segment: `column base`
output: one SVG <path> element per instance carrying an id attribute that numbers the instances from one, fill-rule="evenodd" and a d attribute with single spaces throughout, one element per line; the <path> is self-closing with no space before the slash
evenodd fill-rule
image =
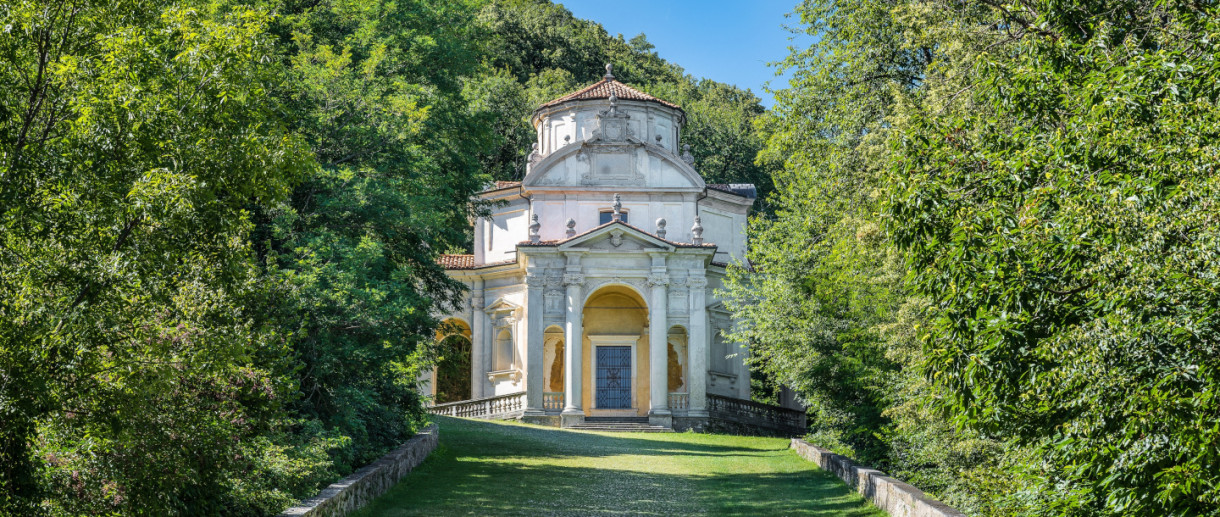
<path id="1" fill-rule="evenodd" d="M 584 423 L 585 417 L 583 411 L 576 409 L 574 410 L 564 410 L 560 415 L 560 427 L 566 428 L 578 424 Z"/>
<path id="2" fill-rule="evenodd" d="M 533 414 L 528 412 L 522 416 L 521 421 L 524 423 L 552 427 L 559 427 L 561 424 L 559 415 L 549 415 L 544 412 Z"/>
<path id="3" fill-rule="evenodd" d="M 687 411 L 687 416 L 693 418 L 707 418 L 710 416 L 708 411 L 705 409 L 691 409 Z"/>
<path id="4" fill-rule="evenodd" d="M 648 413 L 649 425 L 660 426 L 673 429 L 673 420 L 672 413 L 667 410 L 653 410 Z"/>

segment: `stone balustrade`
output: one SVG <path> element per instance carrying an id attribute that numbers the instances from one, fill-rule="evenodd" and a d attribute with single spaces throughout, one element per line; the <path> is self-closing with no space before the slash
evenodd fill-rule
<path id="1" fill-rule="evenodd" d="M 543 397 L 543 409 L 547 411 L 562 411 L 564 404 L 564 392 L 544 392 Z"/>
<path id="2" fill-rule="evenodd" d="M 526 392 L 514 393 L 485 398 L 434 405 L 429 408 L 429 412 L 437 415 L 468 418 L 499 419 L 509 419 L 521 417 L 526 406 Z"/>
<path id="3" fill-rule="evenodd" d="M 672 411 L 687 411 L 689 408 L 689 393 L 668 393 L 668 408 Z"/>
<path id="4" fill-rule="evenodd" d="M 764 428 L 781 435 L 794 436 L 804 435 L 807 431 L 806 415 L 804 411 L 712 394 L 708 393 L 707 398 L 707 408 L 711 419 L 728 422 L 757 429 Z"/>

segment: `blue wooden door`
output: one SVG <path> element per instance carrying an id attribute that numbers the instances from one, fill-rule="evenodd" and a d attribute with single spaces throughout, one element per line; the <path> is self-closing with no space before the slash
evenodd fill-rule
<path id="1" fill-rule="evenodd" d="M 631 409 L 631 347 L 625 346 L 597 346 L 596 408 L 603 409 Z"/>

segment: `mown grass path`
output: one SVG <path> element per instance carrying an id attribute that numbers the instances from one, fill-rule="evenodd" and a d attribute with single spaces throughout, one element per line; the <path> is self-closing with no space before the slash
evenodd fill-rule
<path id="1" fill-rule="evenodd" d="M 537 515 L 719 515 L 884 516 L 836 478 L 797 456 L 783 439 L 683 433 L 666 434 L 577 432 L 517 424 L 436 417 L 440 430 L 440 445 L 421 466 L 358 516 Z"/>

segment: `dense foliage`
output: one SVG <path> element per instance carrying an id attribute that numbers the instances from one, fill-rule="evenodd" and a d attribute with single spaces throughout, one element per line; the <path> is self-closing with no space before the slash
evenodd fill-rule
<path id="1" fill-rule="evenodd" d="M 1217 188 L 1217 14 L 1215 6 L 1190 2 L 960 2 L 906 1 L 807 1 L 798 9 L 805 29 L 819 39 L 784 62 L 795 78 L 765 121 L 769 144 L 759 160 L 783 161 L 776 179 L 776 218 L 753 221 L 752 273 L 738 269 L 726 291 L 743 322 L 737 336 L 751 343 L 756 367 L 794 387 L 812 404 L 815 437 L 912 481 L 975 515 L 1198 515 L 1218 512 L 1220 410 L 1217 406 Z"/>
<path id="2" fill-rule="evenodd" d="M 922 103 L 932 102 L 963 73 L 964 62 L 980 45 L 968 21 L 978 13 L 947 13 L 929 2 L 806 2 L 797 10 L 805 30 L 819 41 L 808 48 L 798 49 L 780 66 L 792 75 L 790 88 L 776 92 L 776 107 L 760 123 L 768 142 L 758 161 L 783 164 L 775 176 L 776 192 L 770 201 L 776 216 L 751 220 L 750 268 L 733 268 L 725 291 L 726 302 L 742 320 L 734 336 L 751 347 L 751 361 L 761 373 L 795 389 L 810 406 L 811 438 L 935 493 L 966 511 L 987 503 L 987 496 L 965 485 L 975 478 L 989 478 L 1000 447 L 975 431 L 958 430 L 922 403 L 929 386 L 916 367 L 923 355 L 916 330 L 926 317 L 927 299 L 906 287 L 904 256 L 886 235 L 880 215 L 892 185 L 890 164 L 897 160 L 892 144 L 896 131 Z"/>
<path id="3" fill-rule="evenodd" d="M 457 200 L 470 199 L 487 181 L 475 156 L 489 146 L 491 135 L 484 125 L 494 114 L 470 109 L 463 96 L 462 79 L 476 72 L 470 5 L 458 2 L 399 1 L 325 4 L 283 12 L 274 30 L 283 34 L 288 88 L 277 92 L 290 109 L 292 129 L 309 144 L 319 170 L 297 185 L 289 200 L 263 208 L 264 230 L 258 242 L 272 286 L 263 302 L 270 323 L 290 341 L 301 395 L 292 411 L 311 425 L 336 431 L 351 441 L 333 455 L 340 470 L 356 469 L 402 441 L 422 415 L 422 401 L 414 382 L 436 354 L 419 344 L 431 342 L 437 322 L 434 309 L 455 303 L 460 289 L 435 262 L 436 251 L 464 245 L 468 221 L 479 208 Z"/>
<path id="4" fill-rule="evenodd" d="M 1216 104 L 1220 94 L 1220 8 L 1189 2 L 1113 1 L 998 5 L 1014 43 L 979 60 L 972 101 L 983 109 L 950 117 L 923 112 L 904 136 L 890 217 L 894 240 L 908 250 L 914 286 L 935 298 L 927 342 L 928 364 L 947 407 L 959 423 L 1036 447 L 1044 462 L 1027 466 L 1038 513 L 1180 515 L 1220 512 L 1220 252 L 1220 111 Z"/>
<path id="5" fill-rule="evenodd" d="M 276 414 L 288 389 L 278 376 L 280 344 L 241 301 L 259 289 L 257 268 L 247 243 L 254 225 L 248 206 L 282 200 L 309 165 L 302 141 L 276 121 L 277 105 L 267 99 L 268 86 L 277 80 L 274 69 L 262 65 L 275 51 L 266 32 L 270 17 L 259 10 L 231 9 L 215 13 L 143 2 L 56 3 L 16 2 L 0 7 L 0 56 L 0 211 L 0 286 L 0 513 L 31 515 L 42 501 L 53 514 L 99 514 L 137 508 L 152 513 L 190 503 L 204 512 L 219 512 L 240 489 L 230 475 L 243 470 L 245 454 L 277 455 L 273 446 L 253 438 L 275 433 L 269 414 Z"/>
<path id="6" fill-rule="evenodd" d="M 0 4 L 0 396 L 0 515 L 260 515 L 272 513 L 387 450 L 414 432 L 424 408 L 414 380 L 447 349 L 435 342 L 438 311 L 462 295 L 435 262 L 436 253 L 467 248 L 469 220 L 485 208 L 467 201 L 491 179 L 514 179 L 533 139 L 527 118 L 534 105 L 599 79 L 605 62 L 616 63 L 619 77 L 689 106 L 688 140 L 717 180 L 766 182 L 767 175 L 749 159 L 762 145 L 750 124 L 763 110 L 750 92 L 689 77 L 654 54 L 642 34 L 626 42 L 546 1 L 448 1 L 342 2 L 163 0 L 41 2 L 30 0 Z"/>

